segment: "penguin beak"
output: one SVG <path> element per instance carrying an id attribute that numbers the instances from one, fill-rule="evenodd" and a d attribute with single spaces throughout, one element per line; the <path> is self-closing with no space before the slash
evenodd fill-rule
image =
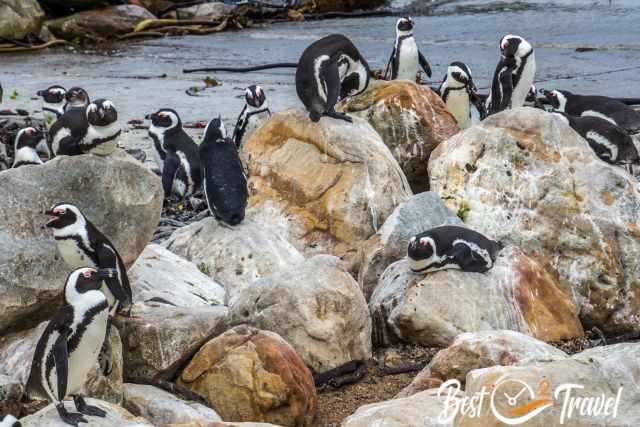
<path id="1" fill-rule="evenodd" d="M 52 210 L 50 209 L 51 210 L 46 210 L 42 213 L 48 216 L 49 216 L 49 220 L 40 228 L 44 229 L 46 228 L 51 227 L 51 226 L 53 222 L 59 219 L 59 215 Z"/>
<path id="2" fill-rule="evenodd" d="M 151 120 L 151 114 L 148 114 L 144 116 L 145 120 Z"/>

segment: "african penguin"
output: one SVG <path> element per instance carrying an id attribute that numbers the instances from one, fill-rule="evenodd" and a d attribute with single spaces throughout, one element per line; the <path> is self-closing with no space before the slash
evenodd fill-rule
<path id="1" fill-rule="evenodd" d="M 65 96 L 67 91 L 63 86 L 55 85 L 43 90 L 38 91 L 37 95 L 43 99 L 42 107 L 45 124 L 47 131 L 51 126 L 64 112 L 64 108 L 67 102 Z"/>
<path id="2" fill-rule="evenodd" d="M 370 69 L 368 64 L 357 49 L 349 39 L 342 35 L 334 34 L 325 37 L 313 43 L 305 49 L 299 61 L 296 71 L 296 88 L 298 96 L 309 112 L 310 119 L 314 122 L 318 122 L 323 115 L 348 122 L 353 122 L 350 117 L 335 111 L 335 105 L 341 99 L 361 93 L 368 87 L 370 76 Z"/>
<path id="3" fill-rule="evenodd" d="M 233 135 L 233 139 L 238 149 L 241 147 L 242 143 L 249 139 L 258 128 L 259 128 L 270 118 L 271 114 L 266 100 L 266 96 L 263 89 L 257 85 L 251 85 L 245 91 L 245 99 L 246 103 L 237 120 Z"/>
<path id="4" fill-rule="evenodd" d="M 26 165 L 39 165 L 43 163 L 37 152 L 37 147 L 44 138 L 43 132 L 32 127 L 22 129 L 16 134 L 14 145 L 14 157 L 13 168 L 15 168 Z"/>
<path id="5" fill-rule="evenodd" d="M 480 98 L 469 68 L 464 63 L 458 62 L 452 62 L 447 69 L 447 74 L 439 88 L 438 92 L 445 103 L 449 112 L 451 112 L 461 129 L 465 129 L 469 127 L 471 123 L 471 111 L 470 104 L 473 103 L 478 110 L 482 119 L 485 115 L 483 102 Z"/>
<path id="6" fill-rule="evenodd" d="M 560 90 L 547 91 L 543 89 L 541 92 L 554 109 L 572 116 L 582 117 L 587 116 L 598 117 L 608 121 L 624 129 L 631 134 L 640 133 L 640 113 L 636 111 L 631 107 L 615 99 L 602 96 L 586 96 L 574 94 L 568 91 Z"/>
<path id="7" fill-rule="evenodd" d="M 96 363 L 100 349 L 106 337 L 109 314 L 109 304 L 106 297 L 100 290 L 102 280 L 107 279 L 114 271 L 84 267 L 75 270 L 69 274 L 64 287 L 64 304 L 54 315 L 46 327 L 36 346 L 27 386 L 30 393 L 50 400 L 55 405 L 61 419 L 68 424 L 77 427 L 78 423 L 87 422 L 83 415 L 105 417 L 106 413 L 99 408 L 87 405 L 82 396 L 78 394 L 83 387 L 88 373 Z M 64 400 L 67 396 L 72 396 L 78 413 L 70 413 L 65 409 Z"/>
<path id="8" fill-rule="evenodd" d="M 396 39 L 394 47 L 386 69 L 385 74 L 388 80 L 410 80 L 414 82 L 420 70 L 423 70 L 430 78 L 432 74 L 430 66 L 426 59 L 417 46 L 413 33 L 414 23 L 410 17 L 403 17 L 398 20 L 396 26 Z"/>
<path id="9" fill-rule="evenodd" d="M 535 85 L 532 85 L 528 94 L 525 100 L 524 106 L 530 107 L 534 108 L 545 109 L 543 104 L 541 100 L 539 99 L 537 95 L 538 93 Z"/>
<path id="10" fill-rule="evenodd" d="M 199 148 L 201 162 L 203 170 L 204 190 L 209 210 L 215 218 L 230 225 L 238 225 L 244 220 L 248 197 L 247 179 L 235 143 L 227 137 L 225 128 L 220 118 L 211 120 L 206 129 L 204 139 Z"/>
<path id="11" fill-rule="evenodd" d="M 488 114 L 493 114 L 507 109 L 522 107 L 532 86 L 536 70 L 535 54 L 532 46 L 523 37 L 512 35 L 506 35 L 501 39 L 500 46 L 501 57 L 495 70 L 490 94 L 487 103 Z"/>
<path id="12" fill-rule="evenodd" d="M 162 183 L 165 194 L 165 198 L 169 198 L 172 194 L 182 197 L 187 197 L 200 189 L 202 184 L 202 174 L 198 146 L 188 134 L 184 131 L 180 117 L 176 111 L 164 108 L 146 117 L 152 121 L 149 130 L 149 134 L 153 141 L 159 167 L 162 172 Z"/>
<path id="13" fill-rule="evenodd" d="M 502 248 L 502 243 L 491 240 L 479 233 L 468 228 L 457 226 L 438 226 L 411 238 L 408 247 L 408 255 L 411 270 L 417 273 L 438 271 L 448 269 L 458 269 L 471 272 L 485 272 L 493 267 L 497 254 Z"/>
<path id="14" fill-rule="evenodd" d="M 79 142 L 87 133 L 89 125 L 86 112 L 86 109 L 90 102 L 88 94 L 84 89 L 77 87 L 73 87 L 67 91 L 65 96 L 66 102 L 64 109 L 64 113 L 50 126 L 47 138 L 49 149 L 53 155 L 72 155 L 83 154 L 79 146 Z"/>
<path id="15" fill-rule="evenodd" d="M 83 153 L 90 153 L 103 156 L 113 153 L 117 147 L 118 139 L 121 133 L 121 128 L 118 122 L 118 116 L 117 111 L 112 101 L 105 99 L 99 99 L 90 103 L 86 108 L 87 120 L 89 124 L 86 135 L 80 140 L 80 148 Z"/>
<path id="16" fill-rule="evenodd" d="M 640 161 L 640 157 L 631 137 L 624 129 L 600 117 L 590 116 L 577 117 L 560 112 L 556 112 L 553 114 L 559 117 L 585 139 L 598 157 L 607 163 L 620 165 L 633 164 L 638 164 Z"/>

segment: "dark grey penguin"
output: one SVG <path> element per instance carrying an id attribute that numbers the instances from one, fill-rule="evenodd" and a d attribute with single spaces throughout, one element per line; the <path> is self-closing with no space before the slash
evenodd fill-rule
<path id="1" fill-rule="evenodd" d="M 429 63 L 419 49 L 416 42 L 413 34 L 414 22 L 410 17 L 403 17 L 398 20 L 396 26 L 396 39 L 394 47 L 385 72 L 385 77 L 389 80 L 398 80 L 398 79 L 415 81 L 419 71 L 423 70 L 430 78 L 432 74 Z"/>
<path id="2" fill-rule="evenodd" d="M 408 255 L 411 270 L 418 273 L 437 271 L 447 269 L 458 269 L 471 272 L 485 272 L 493 267 L 497 254 L 502 248 L 502 244 L 492 240 L 473 230 L 458 226 L 439 226 L 414 236 L 410 241 L 408 247 Z"/>
<path id="3" fill-rule="evenodd" d="M 97 270 L 93 268 L 85 267 L 75 270 L 68 276 L 64 289 L 64 306 L 55 313 L 46 327 L 37 344 L 27 385 L 29 393 L 51 400 L 55 405 L 61 419 L 68 424 L 77 427 L 78 423 L 88 422 L 83 415 L 105 417 L 106 413 L 102 409 L 88 405 L 79 393 L 85 383 L 87 375 L 97 361 L 99 352 L 106 336 L 109 313 L 109 305 L 106 297 L 100 290 L 101 282 L 112 274 L 111 270 Z M 72 396 L 78 413 L 71 413 L 65 409 L 64 400 L 67 396 Z"/>
<path id="4" fill-rule="evenodd" d="M 173 194 L 182 197 L 187 197 L 200 189 L 202 184 L 202 173 L 198 146 L 188 134 L 184 131 L 180 117 L 176 111 L 165 108 L 147 116 L 151 123 L 149 134 L 153 141 L 159 167 L 162 172 L 162 182 L 166 199 Z"/>
<path id="5" fill-rule="evenodd" d="M 266 99 L 265 91 L 258 85 L 251 85 L 245 91 L 245 99 L 246 103 L 237 120 L 234 130 L 233 139 L 237 147 L 240 148 L 243 142 L 247 140 L 252 134 L 268 120 L 271 115 Z"/>
<path id="6" fill-rule="evenodd" d="M 37 152 L 37 148 L 44 139 L 44 135 L 43 132 L 30 126 L 29 128 L 22 129 L 16 134 L 14 145 L 14 157 L 13 168 L 15 168 L 26 165 L 39 165 L 43 163 Z"/>
<path id="7" fill-rule="evenodd" d="M 215 218 L 230 225 L 237 225 L 244 220 L 248 197 L 247 179 L 235 143 L 227 137 L 225 128 L 220 118 L 211 121 L 206 128 L 204 139 L 199 148 L 203 174 L 204 190 L 209 210 Z"/>
<path id="8" fill-rule="evenodd" d="M 640 113 L 636 111 L 631 107 L 618 100 L 612 98 L 601 96 L 587 96 L 574 94 L 568 91 L 560 90 L 547 91 L 543 89 L 541 92 L 554 109 L 572 116 L 581 117 L 587 116 L 598 117 L 608 121 L 624 129 L 631 134 L 640 133 Z"/>

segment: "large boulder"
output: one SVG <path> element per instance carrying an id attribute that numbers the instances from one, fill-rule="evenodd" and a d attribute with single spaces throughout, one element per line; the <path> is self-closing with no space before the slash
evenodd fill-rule
<path id="1" fill-rule="evenodd" d="M 611 335 L 639 329 L 640 319 L 637 313 L 640 305 L 640 196 L 636 180 L 619 168 L 601 161 L 585 141 L 559 118 L 538 109 L 521 108 L 497 114 L 440 145 L 433 153 L 429 164 L 432 190 L 437 191 L 454 211 L 464 207 L 466 212 L 465 221 L 468 226 L 502 241 L 516 245 L 535 258 L 548 261 L 558 271 L 564 287 L 570 287 L 580 310 L 581 320 L 586 327 L 596 326 Z"/>
<path id="2" fill-rule="evenodd" d="M 85 400 L 89 405 L 96 406 L 106 412 L 106 418 L 99 417 L 87 416 L 88 426 L 95 427 L 136 427 L 153 426 L 145 419 L 140 417 L 136 417 L 121 407 L 107 402 L 90 398 Z M 23 427 L 67 427 L 70 426 L 61 419 L 53 403 L 41 410 L 20 420 Z M 72 402 L 67 401 L 65 405 L 68 411 L 76 412 Z"/>
<path id="3" fill-rule="evenodd" d="M 178 307 L 157 303 L 136 303 L 133 307 L 131 317 L 117 316 L 113 321 L 120 331 L 124 348 L 125 380 L 172 380 L 179 368 L 195 354 L 202 345 L 225 330 L 225 318 L 227 314 L 227 308 L 223 306 L 208 306 Z"/>
<path id="4" fill-rule="evenodd" d="M 196 265 L 156 244 L 149 244 L 144 250 L 129 272 L 134 302 L 163 302 L 178 307 L 188 307 L 214 305 L 224 305 L 224 288 L 200 271 Z"/>
<path id="5" fill-rule="evenodd" d="M 577 310 L 570 297 L 561 290 L 555 277 L 547 271 L 546 267 L 511 245 L 500 252 L 492 269 L 485 273 L 464 272 L 459 270 L 447 270 L 421 275 L 411 274 L 406 259 L 391 265 L 383 274 L 370 302 L 370 307 L 374 321 L 375 336 L 378 344 L 387 344 L 398 339 L 427 346 L 448 347 L 461 332 L 504 329 L 520 332 L 544 341 L 556 341 L 567 338 L 583 336 L 583 329 L 578 319 Z"/>
<path id="6" fill-rule="evenodd" d="M 225 288 L 227 301 L 232 301 L 241 290 L 259 279 L 287 269 L 303 260 L 303 256 L 287 241 L 269 227 L 265 227 L 248 218 L 241 224 L 232 228 L 220 223 L 210 217 L 177 230 L 162 246 L 194 263 L 204 272 Z"/>
<path id="7" fill-rule="evenodd" d="M 510 421 L 510 425 L 539 426 L 564 425 L 573 427 L 592 426 L 635 426 L 640 418 L 640 394 L 638 390 L 640 345 L 636 343 L 614 345 L 588 350 L 569 359 L 523 366 L 501 366 L 471 371 L 467 377 L 465 397 L 477 396 L 483 391 L 487 393 L 486 400 L 494 404 L 483 405 L 479 413 L 458 414 L 455 420 L 455 427 L 496 427 L 506 425 L 496 417 L 496 413 Z M 518 417 L 525 417 L 534 413 L 529 422 L 518 421 Z M 534 415 L 537 408 L 539 413 Z"/>
<path id="8" fill-rule="evenodd" d="M 29 34 L 38 34 L 41 23 L 44 17 L 44 12 L 41 8 L 37 0 L 3 0 L 0 4 L 0 37 L 12 39 L 23 39 Z"/>
<path id="9" fill-rule="evenodd" d="M 354 360 L 365 360 L 371 357 L 371 322 L 364 297 L 357 284 L 337 258 L 327 255 L 318 255 L 292 267 L 288 270 L 257 281 L 250 287 L 243 289 L 236 301 L 230 308 L 229 320 L 232 325 L 248 324 L 263 330 L 276 332 L 292 345 L 308 366 L 318 372 L 323 372 L 337 367 Z"/>
<path id="10" fill-rule="evenodd" d="M 119 35 L 125 34 L 133 31 L 137 23 L 146 19 L 153 19 L 156 17 L 146 9 L 136 5 L 126 5 L 112 6 L 102 9 L 85 11 L 46 22 L 46 27 L 56 36 L 67 40 L 86 39 L 92 39 L 97 40 L 102 39 L 113 38 Z"/>
<path id="11" fill-rule="evenodd" d="M 169 424 L 176 424 L 194 422 L 209 422 L 222 421 L 220 417 L 214 410 L 199 403 L 189 402 L 184 401 L 165 391 L 149 385 L 129 384 L 124 384 L 124 400 L 123 407 L 129 411 L 134 415 L 142 417 L 148 420 L 157 426 L 163 426 Z"/>
<path id="12" fill-rule="evenodd" d="M 64 201 L 76 204 L 85 214 L 116 246 L 126 265 L 131 265 L 142 251 L 151 237 L 159 221 L 163 195 L 160 179 L 123 152 L 119 151 L 108 157 L 88 155 L 68 157 L 62 156 L 40 166 L 27 166 L 0 172 L 3 194 L 0 204 L 0 292 L 0 333 L 33 327 L 41 321 L 49 318 L 57 306 L 69 269 L 58 255 L 55 242 L 50 231 L 41 229 L 47 218 L 42 212 L 56 203 Z"/>
<path id="13" fill-rule="evenodd" d="M 325 117 L 317 123 L 312 122 L 302 110 L 289 110 L 274 114 L 266 124 L 256 131 L 242 148 L 249 169 L 251 194 L 250 203 L 254 216 L 266 225 L 278 224 L 281 228 L 280 234 L 284 236 L 305 255 L 316 253 L 329 253 L 344 258 L 350 265 L 350 270 L 355 271 L 357 248 L 365 240 L 375 233 L 397 206 L 412 194 L 404 175 L 391 153 L 374 129 L 364 120 L 355 117 L 353 124 Z"/>
<path id="14" fill-rule="evenodd" d="M 453 116 L 447 109 L 440 96 L 428 87 L 404 80 L 376 81 L 369 85 L 368 89 L 358 96 L 347 98 L 339 108 L 343 111 L 366 119 L 380 135 L 391 151 L 405 173 L 414 192 L 421 192 L 429 189 L 429 179 L 426 165 L 432 152 L 438 145 L 459 132 L 459 128 Z"/>
<path id="15" fill-rule="evenodd" d="M 370 238 L 361 246 L 359 254 L 361 264 L 358 276 L 358 281 L 367 299 L 369 299 L 383 272 L 390 264 L 406 256 L 409 240 L 416 235 L 437 226 L 447 224 L 462 225 L 462 220 L 447 208 L 437 193 L 425 192 L 413 196 L 408 200 L 400 204 L 389 217 L 375 235 Z"/>
<path id="16" fill-rule="evenodd" d="M 211 406 L 217 410 L 225 420 L 236 421 L 263 421 L 287 427 L 311 427 L 315 418 L 317 397 L 313 378 L 310 371 L 292 347 L 277 334 L 244 326 L 238 326 L 215 338 L 203 346 L 180 375 L 179 383 L 205 398 Z"/>

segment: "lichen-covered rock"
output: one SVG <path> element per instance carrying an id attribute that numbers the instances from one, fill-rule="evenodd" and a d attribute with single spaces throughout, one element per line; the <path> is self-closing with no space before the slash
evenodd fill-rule
<path id="1" fill-rule="evenodd" d="M 268 226 L 263 226 L 249 218 L 236 227 L 229 227 L 210 217 L 203 220 L 179 229 L 163 244 L 165 248 L 193 262 L 205 273 L 223 286 L 226 292 L 226 301 L 231 302 L 241 290 L 259 279 L 287 269 L 291 266 L 302 261 L 303 257 L 292 245 Z"/>
<path id="2" fill-rule="evenodd" d="M 138 302 L 156 302 L 165 303 L 178 307 L 186 307 L 224 305 L 224 288 L 200 271 L 196 265 L 178 256 L 157 244 L 149 244 L 129 271 L 129 276 L 133 293 L 133 301 Z"/>
<path id="3" fill-rule="evenodd" d="M 221 415 L 224 419 L 232 421 L 263 421 L 287 427 L 312 427 L 315 416 L 317 399 L 314 382 L 311 372 L 289 344 L 277 334 L 244 326 L 238 326 L 213 339 L 203 346 L 180 375 L 179 383 L 205 398 Z"/>
<path id="4" fill-rule="evenodd" d="M 25 386 L 16 379 L 4 374 L 0 374 L 0 413 L 5 414 L 18 414 L 21 412 L 22 400 L 25 390 Z"/>
<path id="5" fill-rule="evenodd" d="M 377 233 L 367 240 L 360 249 L 359 255 L 361 259 L 361 264 L 358 276 L 358 281 L 367 299 L 369 299 L 383 272 L 390 264 L 406 256 L 408 243 L 411 237 L 437 226 L 447 224 L 462 225 L 462 221 L 446 207 L 437 193 L 426 192 L 415 195 L 398 206 Z"/>
<path id="6" fill-rule="evenodd" d="M 345 258 L 354 272 L 358 246 L 377 231 L 396 206 L 411 196 L 411 190 L 401 169 L 374 129 L 365 120 L 354 118 L 353 124 L 325 117 L 317 123 L 311 122 L 307 114 L 300 110 L 290 110 L 274 114 L 266 124 L 256 131 L 242 148 L 249 169 L 251 194 L 250 203 L 255 219 L 263 217 L 262 224 L 273 224 L 275 220 L 281 227 L 281 234 L 306 255 L 316 253 L 328 253 Z"/>
<path id="7" fill-rule="evenodd" d="M 222 421 L 219 415 L 212 409 L 198 403 L 188 402 L 184 401 L 165 391 L 149 385 L 129 384 L 124 384 L 124 400 L 123 407 L 129 411 L 134 415 L 142 417 L 151 422 L 157 426 L 163 426 L 169 424 L 176 424 L 193 422 L 197 421 L 208 422 Z"/>
<path id="8" fill-rule="evenodd" d="M 255 282 L 252 286 L 242 290 L 234 304 L 230 307 L 229 320 L 232 325 L 248 324 L 263 330 L 273 331 L 283 337 L 297 352 L 308 365 L 317 372 L 324 372 L 354 360 L 365 360 L 371 357 L 371 322 L 364 297 L 357 284 L 337 258 L 326 255 L 318 255 L 279 273 Z"/>
<path id="9" fill-rule="evenodd" d="M 421 192 L 429 189 L 429 183 L 427 163 L 432 152 L 438 145 L 460 131 L 454 118 L 448 110 L 439 95 L 432 91 L 429 87 L 402 80 L 385 82 L 379 81 L 371 84 L 367 90 L 358 96 L 346 99 L 341 106 L 341 110 L 366 119 L 380 135 L 383 141 L 387 145 L 405 173 L 414 192 Z"/>
<path id="10" fill-rule="evenodd" d="M 87 416 L 88 426 L 95 427 L 137 427 L 152 426 L 148 421 L 143 418 L 134 416 L 123 408 L 119 406 L 106 402 L 90 398 L 85 400 L 89 405 L 96 406 L 106 412 L 106 418 Z M 20 420 L 23 427 L 67 427 L 70 426 L 61 419 L 53 403 L 41 410 Z M 68 411 L 75 411 L 75 407 L 71 401 L 67 401 L 65 405 Z"/>
<path id="11" fill-rule="evenodd" d="M 100 39 L 111 38 L 134 31 L 136 24 L 145 19 L 153 19 L 156 17 L 146 9 L 136 5 L 131 4 L 127 5 L 112 6 L 102 9 L 85 11 L 46 22 L 46 27 L 56 36 L 67 40 L 86 39 Z"/>
<path id="12" fill-rule="evenodd" d="M 521 108 L 497 114 L 440 145 L 433 153 L 429 165 L 432 186 L 455 212 L 464 206 L 466 224 L 472 228 L 507 243 L 516 245 L 537 259 L 547 260 L 559 273 L 563 287 L 570 288 L 580 309 L 581 320 L 586 327 L 598 326 L 607 333 L 615 334 L 638 329 L 640 322 L 638 311 L 640 304 L 640 196 L 636 180 L 619 168 L 600 161 L 585 141 L 560 119 L 540 110 Z"/>
<path id="13" fill-rule="evenodd" d="M 397 339 L 429 346 L 448 347 L 459 333 L 503 329 L 517 331 L 545 341 L 556 341 L 567 338 L 583 336 L 583 330 L 577 315 L 577 310 L 570 297 L 561 290 L 556 279 L 544 266 L 512 246 L 508 246 L 500 252 L 492 269 L 485 273 L 474 273 L 457 270 L 447 270 L 421 275 L 411 274 L 406 259 L 391 265 L 383 274 L 369 304 L 374 322 L 374 331 L 377 344 L 386 344 Z"/>
<path id="14" fill-rule="evenodd" d="M 162 427 L 281 427 L 272 424 L 255 422 L 190 422 L 192 423 L 180 424 L 170 424 Z"/>
<path id="15" fill-rule="evenodd" d="M 124 348 L 125 380 L 136 379 L 171 380 L 182 365 L 208 340 L 224 331 L 225 316 L 227 315 L 227 308 L 223 306 L 174 307 L 157 303 L 136 303 L 133 307 L 131 317 L 118 316 L 113 320 L 120 332 Z"/>
<path id="16" fill-rule="evenodd" d="M 29 34 L 37 34 L 40 28 L 41 22 L 44 17 L 44 13 L 37 0 L 3 0 L 0 4 L 0 37 L 12 39 L 23 39 Z"/>

